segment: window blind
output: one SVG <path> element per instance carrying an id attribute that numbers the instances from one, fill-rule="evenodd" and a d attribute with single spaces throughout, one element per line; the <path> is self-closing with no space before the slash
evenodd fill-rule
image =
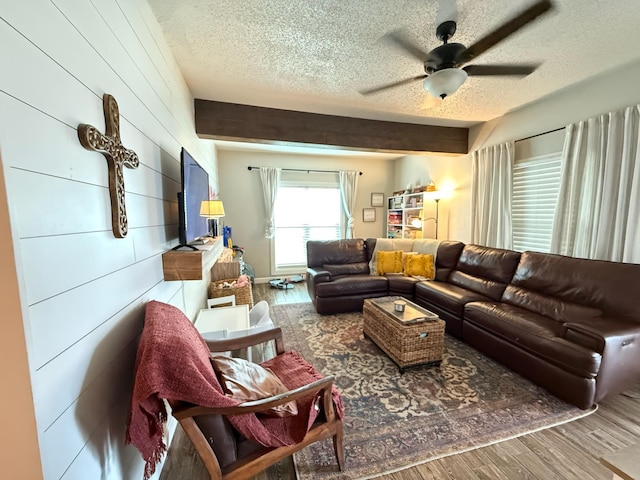
<path id="1" fill-rule="evenodd" d="M 518 251 L 526 251 L 549 252 L 551 241 L 551 233 L 557 201 L 560 182 L 561 166 L 561 153 L 552 154 L 514 161 L 513 181 L 512 216 L 513 240 L 514 249 Z"/>

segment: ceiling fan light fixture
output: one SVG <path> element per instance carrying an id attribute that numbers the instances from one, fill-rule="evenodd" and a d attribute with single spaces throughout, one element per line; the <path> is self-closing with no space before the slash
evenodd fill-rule
<path id="1" fill-rule="evenodd" d="M 437 71 L 425 78 L 423 85 L 425 90 L 435 97 L 439 97 L 443 99 L 447 96 L 455 93 L 460 86 L 466 81 L 468 75 L 466 71 L 458 68 L 446 68 Z"/>

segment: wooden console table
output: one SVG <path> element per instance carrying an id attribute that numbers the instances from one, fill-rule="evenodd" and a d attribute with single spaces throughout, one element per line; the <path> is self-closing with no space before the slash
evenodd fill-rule
<path id="1" fill-rule="evenodd" d="M 211 243 L 195 247 L 199 250 L 170 250 L 162 254 L 164 281 L 189 280 L 201 280 L 205 277 L 204 272 L 208 271 L 213 266 L 220 256 L 223 250 L 223 237 L 215 237 Z"/>

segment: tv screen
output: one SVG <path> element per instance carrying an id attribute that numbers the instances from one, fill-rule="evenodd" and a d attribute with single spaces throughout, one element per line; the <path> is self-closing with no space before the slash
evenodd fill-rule
<path id="1" fill-rule="evenodd" d="M 181 154 L 181 187 L 182 191 L 178 193 L 179 215 L 179 239 L 181 245 L 187 245 L 202 237 L 208 236 L 209 232 L 208 219 L 200 216 L 200 206 L 202 201 L 209 199 L 209 181 L 208 174 L 186 150 L 182 147 Z"/>

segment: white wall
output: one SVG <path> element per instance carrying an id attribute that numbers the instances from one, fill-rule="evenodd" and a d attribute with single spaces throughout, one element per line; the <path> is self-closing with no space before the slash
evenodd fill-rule
<path id="1" fill-rule="evenodd" d="M 563 148 L 565 136 L 565 128 L 558 129 L 547 133 L 543 133 L 530 138 L 525 139 L 515 142 L 514 160 L 526 159 L 549 154 L 561 152 Z"/>
<path id="2" fill-rule="evenodd" d="M 33 402 L 20 407 L 27 437 L 17 444 L 10 434 L 0 441 L 3 471 L 12 478 L 79 479 L 139 479 L 142 475 L 142 459 L 135 448 L 123 445 L 135 355 L 146 300 L 153 299 L 169 302 L 185 310 L 192 317 L 204 304 L 206 282 L 163 282 L 161 253 L 177 243 L 177 200 L 180 146 L 184 146 L 208 169 L 213 184 L 217 184 L 215 152 L 210 143 L 197 139 L 194 132 L 192 99 L 146 1 L 106 0 L 87 2 L 68 0 L 4 1 L 0 10 L 0 63 L 0 141 L 11 227 L 0 221 L 3 241 L 13 243 L 16 269 L 2 268 L 3 289 L 19 287 L 20 309 L 5 309 L 4 324 L 22 327 L 23 338 L 9 328 L 15 349 L 0 349 L 1 364 L 19 366 L 26 351 Z M 111 93 L 119 103 L 122 143 L 139 154 L 140 167 L 124 171 L 129 234 L 121 240 L 112 235 L 106 161 L 101 154 L 81 148 L 75 127 L 84 122 L 104 131 L 102 94 Z M 43 474 L 20 475 L 23 468 L 38 467 L 31 446 L 38 440 Z M 5 415 L 14 415 L 16 398 L 9 393 L 0 398 Z M 31 427 L 33 416 L 35 411 L 36 432 Z"/>
<path id="3" fill-rule="evenodd" d="M 370 208 L 371 192 L 382 192 L 388 195 L 392 191 L 394 160 L 381 159 L 371 155 L 361 154 L 356 156 L 324 154 L 316 155 L 292 153 L 226 150 L 219 150 L 217 155 L 220 180 L 219 189 L 225 208 L 224 223 L 232 228 L 233 240 L 234 244 L 245 247 L 244 260 L 252 265 L 259 280 L 271 277 L 270 242 L 264 236 L 265 210 L 259 170 L 248 171 L 247 166 L 258 167 L 265 166 L 287 168 L 304 168 L 324 170 L 354 170 L 363 172 L 358 181 L 354 233 L 354 237 L 380 237 L 385 235 L 386 221 L 386 208 L 376 206 L 376 222 L 362 222 L 362 208 Z M 326 173 L 304 173 L 310 180 L 326 177 Z"/>
<path id="4" fill-rule="evenodd" d="M 568 124 L 589 118 L 604 113 L 640 103 L 640 90 L 637 86 L 640 75 L 640 61 L 610 72 L 606 72 L 595 78 L 583 82 L 551 95 L 533 104 L 507 114 L 499 118 L 471 128 L 469 136 L 469 152 L 510 140 L 517 140 L 564 127 Z"/>

